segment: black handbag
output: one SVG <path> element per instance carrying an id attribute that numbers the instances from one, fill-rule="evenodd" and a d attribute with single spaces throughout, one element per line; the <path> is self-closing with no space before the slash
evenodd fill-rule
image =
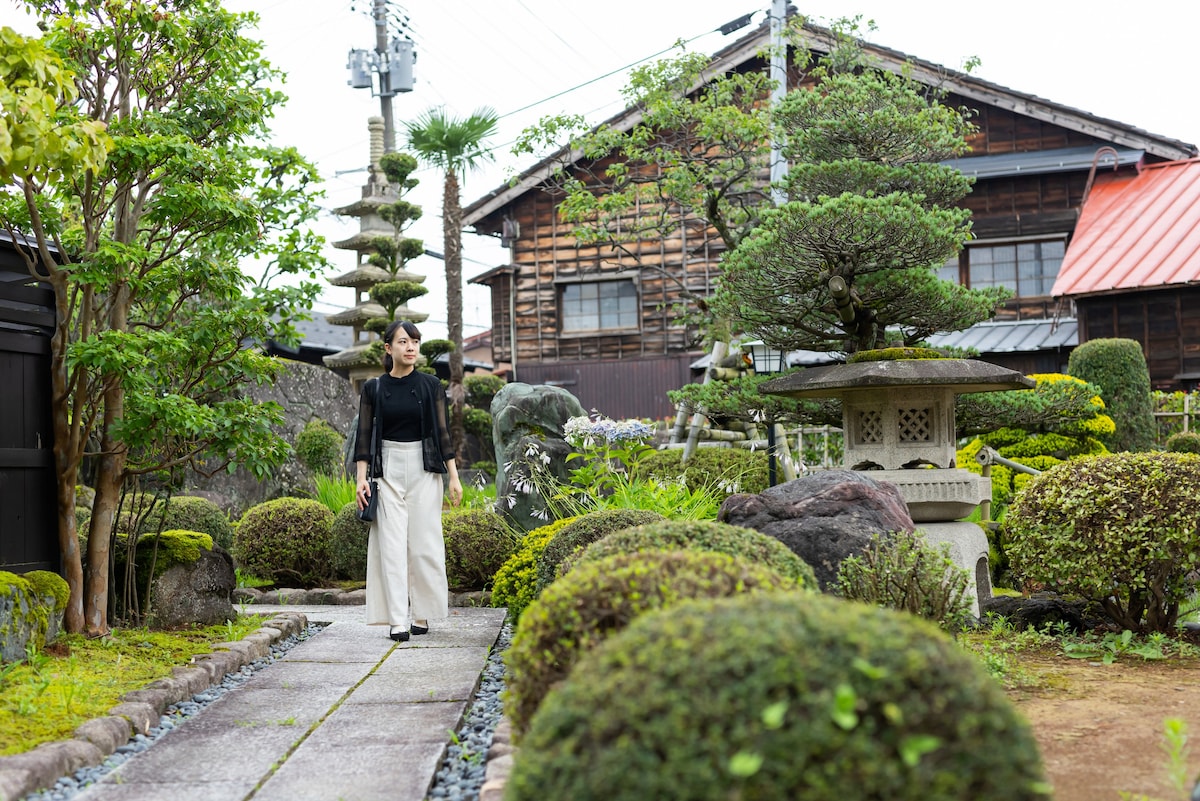
<path id="1" fill-rule="evenodd" d="M 374 522 L 376 517 L 378 502 L 378 481 L 374 479 L 369 480 L 370 492 L 366 505 L 358 511 L 357 515 L 359 520 L 366 522 Z"/>
<path id="2" fill-rule="evenodd" d="M 378 507 L 379 483 L 373 477 L 369 482 L 370 493 L 365 506 L 357 511 L 358 520 L 369 523 L 375 521 Z M 373 405 L 374 416 L 369 453 L 370 451 L 369 471 L 374 470 L 376 455 L 376 444 L 379 436 L 380 414 L 380 405 L 379 388 L 377 382 L 374 406 Z"/>

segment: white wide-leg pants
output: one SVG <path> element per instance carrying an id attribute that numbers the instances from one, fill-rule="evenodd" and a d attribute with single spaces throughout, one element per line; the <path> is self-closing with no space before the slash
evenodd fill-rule
<path id="1" fill-rule="evenodd" d="M 448 617 L 448 590 L 441 516 L 443 488 L 442 475 L 423 470 L 421 442 L 384 442 L 382 453 L 383 476 L 379 480 L 379 500 L 376 520 L 370 527 L 368 547 L 365 615 L 367 624 L 409 627 L 414 619 L 430 620 Z"/>

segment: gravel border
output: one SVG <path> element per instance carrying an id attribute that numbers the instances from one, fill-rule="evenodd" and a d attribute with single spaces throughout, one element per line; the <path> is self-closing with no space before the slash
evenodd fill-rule
<path id="1" fill-rule="evenodd" d="M 105 716 L 89 720 L 76 729 L 72 740 L 45 743 L 23 754 L 0 757 L 0 798 L 34 801 L 66 801 L 135 754 L 148 749 L 157 739 L 232 689 L 239 687 L 254 673 L 268 666 L 297 644 L 319 632 L 324 627 L 308 623 L 305 614 L 283 611 L 263 620 L 261 627 L 241 640 L 213 645 L 213 653 L 194 657 L 191 666 L 173 668 L 171 677 L 157 680 L 140 690 L 129 691 Z"/>
<path id="2" fill-rule="evenodd" d="M 505 623 L 484 667 L 478 687 L 462 724 L 453 737 L 426 797 L 426 801 L 482 801 L 481 790 L 497 778 L 494 766 L 508 752 L 503 749 L 509 741 L 507 726 L 504 722 L 501 695 L 505 686 L 504 679 L 505 669 L 503 657 L 511 642 L 512 628 L 511 623 Z"/>

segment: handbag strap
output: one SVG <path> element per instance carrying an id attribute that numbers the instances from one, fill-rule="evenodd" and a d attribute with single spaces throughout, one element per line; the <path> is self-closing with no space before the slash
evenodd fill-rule
<path id="1" fill-rule="evenodd" d="M 373 421 L 371 433 L 369 477 L 373 478 L 377 477 L 375 472 L 377 449 L 377 445 L 381 436 L 381 382 L 379 378 L 374 379 L 375 385 L 373 409 Z"/>

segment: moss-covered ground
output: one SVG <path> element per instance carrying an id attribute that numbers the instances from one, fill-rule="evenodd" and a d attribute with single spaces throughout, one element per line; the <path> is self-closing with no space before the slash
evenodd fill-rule
<path id="1" fill-rule="evenodd" d="M 169 677 L 173 667 L 187 665 L 193 656 L 211 652 L 213 644 L 239 639 L 261 626 L 261 617 L 242 615 L 234 623 L 185 631 L 160 632 L 143 629 L 119 629 L 104 638 L 88 639 L 80 635 L 61 635 L 53 644 L 20 663 L 0 665 L 0 756 L 28 751 L 42 743 L 71 738 L 75 729 L 86 720 L 105 715 L 124 693 L 141 688 L 154 680 Z"/>

